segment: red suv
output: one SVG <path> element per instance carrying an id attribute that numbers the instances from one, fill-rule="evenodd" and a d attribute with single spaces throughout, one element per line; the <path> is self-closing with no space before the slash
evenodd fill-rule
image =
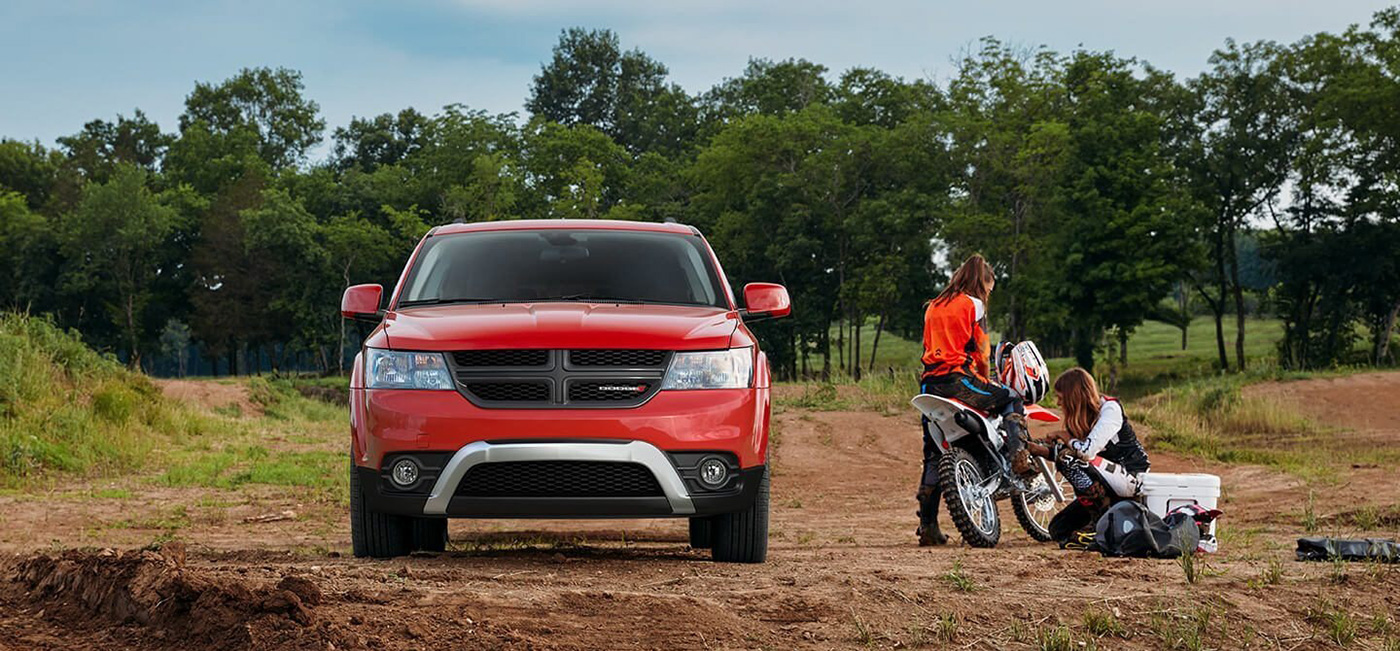
<path id="1" fill-rule="evenodd" d="M 685 225 L 610 221 L 549 220 L 457 224 L 433 228 L 418 245 L 383 311 L 380 285 L 348 287 L 340 306 L 343 316 L 377 323 L 355 361 L 351 382 L 351 537 L 356 556 L 387 557 L 446 548 L 447 518 L 689 518 L 691 545 L 712 550 L 716 561 L 761 562 L 766 557 L 768 518 L 769 365 L 744 321 L 788 315 L 791 303 L 784 287 L 763 283 L 747 284 L 740 309 L 712 250 L 696 229 Z"/>

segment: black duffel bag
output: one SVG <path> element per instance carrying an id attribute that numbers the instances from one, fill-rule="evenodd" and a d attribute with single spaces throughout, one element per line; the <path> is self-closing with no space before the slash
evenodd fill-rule
<path id="1" fill-rule="evenodd" d="M 1151 558 L 1176 558 L 1185 553 L 1194 554 L 1200 541 L 1200 531 L 1194 520 L 1186 516 L 1174 517 L 1167 523 L 1136 501 L 1126 500 L 1114 505 L 1105 512 L 1096 525 L 1095 546 L 1105 556 Z"/>
<path id="2" fill-rule="evenodd" d="M 1350 561 L 1363 561 L 1372 560 L 1389 563 L 1400 563 L 1400 547 L 1394 540 L 1378 539 L 1340 539 L 1321 537 L 1301 538 L 1297 541 L 1296 558 L 1301 561 L 1323 561 L 1340 559 Z"/>

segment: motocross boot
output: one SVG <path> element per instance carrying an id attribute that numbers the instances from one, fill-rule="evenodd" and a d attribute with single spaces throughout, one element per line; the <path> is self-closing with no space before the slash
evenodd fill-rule
<path id="1" fill-rule="evenodd" d="M 1012 413 L 1005 416 L 1003 420 L 1003 426 L 1006 436 L 1006 449 L 1013 473 L 1019 476 L 1029 475 L 1034 469 L 1030 459 L 1030 452 L 1027 446 L 1029 436 L 1026 428 L 1024 415 L 1017 413 Z"/>
<path id="2" fill-rule="evenodd" d="M 916 532 L 921 547 L 943 545 L 948 542 L 947 536 L 941 532 L 938 522 L 938 514 L 940 494 L 936 486 L 920 486 L 917 496 L 920 507 L 918 513 L 920 524 Z"/>

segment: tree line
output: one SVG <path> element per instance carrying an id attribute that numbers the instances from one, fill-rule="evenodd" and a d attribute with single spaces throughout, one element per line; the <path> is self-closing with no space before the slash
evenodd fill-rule
<path id="1" fill-rule="evenodd" d="M 1400 294 L 1400 10 L 1388 9 L 1340 34 L 1319 33 L 1290 44 L 1225 42 L 1200 75 L 1186 79 L 1112 52 L 1015 47 L 987 37 L 964 50 L 947 84 L 902 79 L 868 67 L 834 73 L 811 60 L 752 60 L 742 73 L 696 95 L 669 81 L 666 66 L 605 30 L 566 29 L 529 89 L 524 114 L 495 115 L 453 104 L 432 115 L 412 109 L 354 120 L 329 132 L 295 70 L 251 68 L 219 83 L 196 83 L 172 132 L 141 113 L 91 121 L 50 148 L 34 141 L 0 140 L 0 306 L 45 314 L 138 367 L 182 357 L 192 345 L 215 362 L 214 373 L 273 366 L 341 370 L 357 341 L 335 310 L 342 288 L 359 282 L 393 283 L 411 248 L 432 224 L 522 218 L 673 219 L 700 227 L 715 247 L 733 283 L 770 279 L 788 285 L 797 307 L 794 318 L 758 327 L 781 378 L 860 374 L 871 369 L 882 331 L 917 339 L 924 305 L 956 262 L 975 250 L 995 262 L 999 280 L 990 311 L 995 326 L 1010 338 L 1035 338 L 1049 354 L 1073 355 L 1084 365 L 1125 360 L 1128 335 L 1149 318 L 1184 327 L 1198 310 L 1213 317 L 1220 368 L 1244 369 L 1245 316 L 1262 308 L 1283 318 L 1282 364 L 1301 369 L 1355 361 L 1389 362 Z"/>

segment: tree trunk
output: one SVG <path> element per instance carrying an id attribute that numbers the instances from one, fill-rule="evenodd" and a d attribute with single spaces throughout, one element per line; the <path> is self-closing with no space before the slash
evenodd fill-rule
<path id="1" fill-rule="evenodd" d="M 843 305 L 842 316 L 838 323 L 838 328 L 836 346 L 838 357 L 838 367 L 845 371 L 846 367 L 846 319 Z"/>
<path id="2" fill-rule="evenodd" d="M 1224 338 L 1223 333 L 1223 310 L 1212 309 L 1217 343 L 1219 359 L 1222 371 L 1229 372 L 1229 360 Z"/>
<path id="3" fill-rule="evenodd" d="M 1242 372 L 1246 369 L 1245 348 L 1245 308 L 1242 287 L 1239 280 L 1239 267 L 1236 250 L 1236 246 L 1233 229 L 1231 230 L 1228 241 L 1232 291 L 1236 313 L 1237 336 L 1235 342 L 1235 346 L 1238 371 Z"/>
<path id="4" fill-rule="evenodd" d="M 821 375 L 821 380 L 825 382 L 829 381 L 831 376 L 831 362 L 830 358 L 831 346 L 829 328 L 829 322 L 826 328 L 819 334 L 820 347 L 822 351 L 823 365 Z"/>
<path id="5" fill-rule="evenodd" d="M 1118 329 L 1119 351 L 1119 365 L 1126 368 L 1128 364 L 1128 334 L 1125 329 L 1120 328 Z"/>
<path id="6" fill-rule="evenodd" d="M 1376 355 L 1375 364 L 1379 365 L 1384 363 L 1390 356 L 1390 343 L 1394 333 L 1397 320 L 1400 316 L 1400 302 L 1397 302 L 1390 312 L 1386 321 L 1381 340 L 1378 343 Z"/>
<path id="7" fill-rule="evenodd" d="M 869 371 L 873 373 L 875 361 L 881 334 L 886 320 L 886 314 L 882 313 L 877 323 L 877 328 L 873 342 L 869 363 Z"/>
<path id="8" fill-rule="evenodd" d="M 858 313 L 855 317 L 855 336 L 851 338 L 851 366 L 851 379 L 861 379 L 861 326 L 864 325 L 865 316 Z"/>
<path id="9" fill-rule="evenodd" d="M 1178 301 L 1180 309 L 1182 326 L 1181 327 L 1181 350 L 1186 351 L 1188 344 L 1188 332 L 1191 320 L 1189 309 L 1189 298 L 1188 291 L 1184 283 L 1180 283 L 1178 289 Z"/>
<path id="10" fill-rule="evenodd" d="M 140 370 L 140 354 L 134 314 L 134 296 L 130 294 L 126 295 L 125 307 L 129 348 L 129 354 L 128 367 L 134 370 Z"/>
<path id="11" fill-rule="evenodd" d="M 1214 244 L 1215 248 L 1216 270 L 1219 293 L 1219 301 L 1210 300 L 1212 312 L 1214 313 L 1218 351 L 1221 371 L 1229 372 L 1229 359 L 1224 340 L 1223 330 L 1224 304 L 1228 295 L 1228 281 L 1226 273 L 1224 243 L 1225 235 L 1222 231 L 1227 226 L 1217 225 Z M 1217 224 L 1219 224 L 1221 217 L 1217 215 Z"/>
<path id="12" fill-rule="evenodd" d="M 1109 345 L 1108 354 L 1109 368 L 1108 387 L 1107 389 L 1109 393 L 1116 393 L 1119 370 L 1118 360 L 1119 356 L 1115 353 L 1115 348 L 1118 342 L 1118 338 L 1109 338 Z"/>

